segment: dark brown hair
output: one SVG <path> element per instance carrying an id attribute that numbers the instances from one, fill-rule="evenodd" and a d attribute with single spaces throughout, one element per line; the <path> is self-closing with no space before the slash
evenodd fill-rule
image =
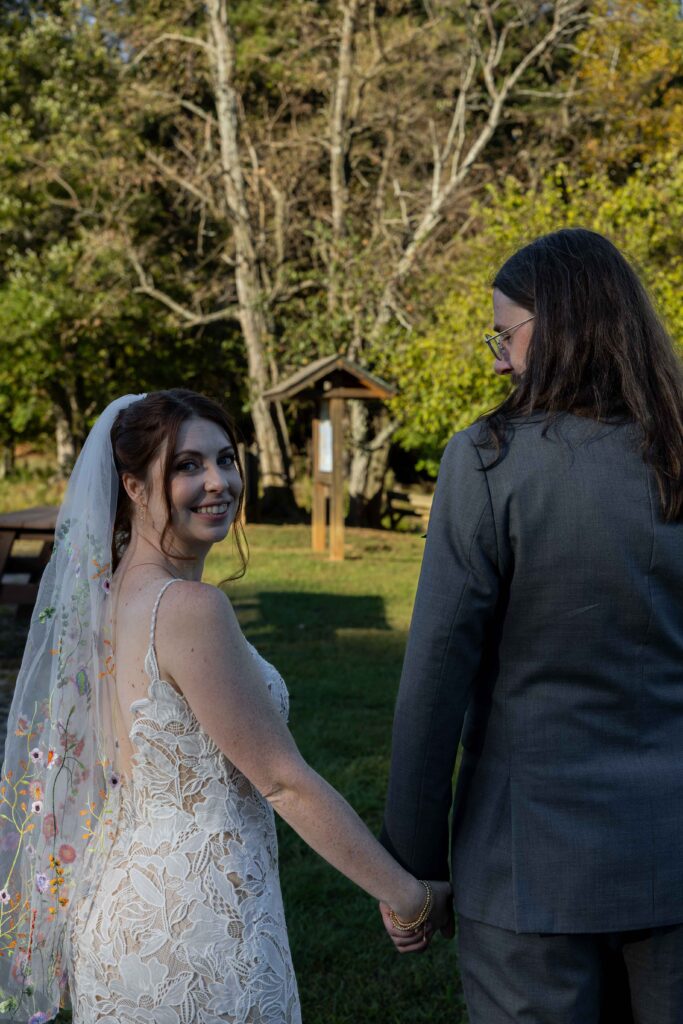
<path id="1" fill-rule="evenodd" d="M 166 555 L 170 555 L 164 544 L 170 526 L 171 512 L 170 481 L 179 428 L 183 422 L 193 418 L 199 418 L 211 421 L 223 430 L 232 444 L 240 476 L 244 479 L 234 424 L 218 403 L 207 397 L 192 391 L 178 388 L 149 393 L 145 398 L 135 401 L 119 412 L 110 433 L 115 462 L 119 477 L 119 486 L 112 549 L 112 566 L 115 570 L 130 540 L 131 532 L 132 503 L 122 483 L 123 473 L 129 473 L 139 480 L 148 482 L 150 468 L 165 442 L 167 442 L 162 471 L 167 517 L 160 538 L 161 551 Z M 240 515 L 244 497 L 242 489 L 233 526 L 233 534 L 242 567 L 229 579 L 240 578 L 246 570 L 248 550 Z"/>
<path id="2" fill-rule="evenodd" d="M 493 286 L 535 316 L 525 371 L 508 397 L 483 420 L 488 430 L 488 440 L 502 457 L 511 420 L 538 410 L 545 411 L 549 422 L 561 412 L 573 412 L 599 421 L 620 419 L 634 421 L 642 428 L 642 455 L 656 475 L 664 519 L 671 522 L 683 517 L 683 372 L 681 363 L 641 281 L 629 262 L 609 240 L 594 231 L 577 228 L 560 230 L 537 239 L 510 257 L 494 277 Z"/>

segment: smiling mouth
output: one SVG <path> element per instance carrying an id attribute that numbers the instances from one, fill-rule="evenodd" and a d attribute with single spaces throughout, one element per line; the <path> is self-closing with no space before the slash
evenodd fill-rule
<path id="1" fill-rule="evenodd" d="M 223 516 L 227 513 L 229 505 L 225 502 L 219 504 L 195 507 L 191 509 L 191 511 L 206 518 L 218 518 Z"/>

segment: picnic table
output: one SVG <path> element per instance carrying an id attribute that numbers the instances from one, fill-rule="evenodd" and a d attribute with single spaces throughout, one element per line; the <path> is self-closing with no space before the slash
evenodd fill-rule
<path id="1" fill-rule="evenodd" d="M 42 506 L 0 515 L 0 605 L 33 606 L 36 600 L 40 578 L 49 559 L 53 548 L 58 507 Z M 17 541 L 31 541 L 36 550 L 34 554 L 19 553 L 14 549 Z M 28 577 L 19 582 L 15 577 Z"/>
<path id="2" fill-rule="evenodd" d="M 392 529 L 395 529 L 402 517 L 407 516 L 415 517 L 420 519 L 423 527 L 426 528 L 434 495 L 395 490 L 389 490 L 386 495 L 387 501 L 386 513 L 389 517 Z"/>

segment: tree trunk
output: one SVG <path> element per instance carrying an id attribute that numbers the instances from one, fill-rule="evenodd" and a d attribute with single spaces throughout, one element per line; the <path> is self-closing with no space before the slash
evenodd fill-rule
<path id="1" fill-rule="evenodd" d="M 366 402 L 350 401 L 350 417 L 353 452 L 349 480 L 350 506 L 348 520 L 349 526 L 380 528 L 383 503 L 384 484 L 388 463 L 388 455 L 395 424 L 388 422 L 384 409 L 375 416 Z"/>
<path id="2" fill-rule="evenodd" d="M 353 66 L 353 56 L 357 19 L 361 0 L 350 0 L 343 8 L 343 17 L 336 80 L 330 115 L 330 191 L 332 211 L 332 248 L 328 274 L 328 308 L 331 314 L 335 311 L 338 299 L 340 242 L 344 233 L 344 221 L 348 199 L 348 186 L 346 178 L 345 164 L 348 152 L 347 111 Z"/>
<path id="3" fill-rule="evenodd" d="M 528 50 L 522 52 L 512 70 L 499 77 L 500 60 L 505 44 L 507 28 L 497 28 L 486 6 L 490 45 L 482 48 L 479 42 L 472 46 L 469 60 L 463 67 L 458 95 L 454 103 L 450 128 L 444 144 L 436 147 L 432 186 L 429 198 L 420 215 L 414 219 L 414 225 L 394 266 L 388 268 L 370 336 L 375 342 L 394 314 L 397 290 L 413 271 L 428 239 L 443 219 L 445 211 L 466 181 L 505 117 L 507 103 L 518 83 L 529 67 L 544 60 L 546 54 L 577 30 L 579 24 L 585 17 L 584 5 L 578 0 L 563 0 L 554 5 L 552 20 L 542 38 Z M 488 115 L 485 121 L 471 136 L 467 134 L 470 91 L 479 74 L 483 77 L 488 95 Z M 363 435 L 359 419 L 352 476 L 360 481 L 364 479 L 364 447 L 368 444 L 369 432 Z M 357 492 L 351 487 L 351 503 L 361 507 L 370 500 L 370 494 Z"/>
<path id="4" fill-rule="evenodd" d="M 71 472 L 75 463 L 77 455 L 77 440 L 72 429 L 70 418 L 60 406 L 55 406 L 54 412 L 55 422 L 55 431 L 57 462 L 57 476 L 62 479 L 67 478 Z"/>
<path id="5" fill-rule="evenodd" d="M 11 475 L 15 467 L 15 454 L 13 444 L 7 444 L 0 447 L 0 480 L 4 480 Z"/>
<path id="6" fill-rule="evenodd" d="M 225 202 L 232 218 L 235 250 L 235 280 L 239 303 L 241 327 L 247 354 L 250 402 L 260 461 L 259 470 L 264 489 L 262 514 L 294 516 L 296 511 L 288 469 L 271 412 L 263 395 L 270 385 L 267 356 L 268 329 L 264 311 L 264 297 L 259 274 L 253 227 L 245 194 L 245 186 L 240 152 L 237 97 L 232 83 L 234 67 L 234 43 L 228 22 L 226 0 L 208 0 L 206 5 L 209 23 L 210 63 L 213 77 Z"/>
<path id="7" fill-rule="evenodd" d="M 329 120 L 330 152 L 330 192 L 332 216 L 332 237 L 331 256 L 328 269 L 328 310 L 333 314 L 339 305 L 341 278 L 340 254 L 348 202 L 348 184 L 346 178 L 346 164 L 349 154 L 349 102 L 354 69 L 355 39 L 362 0 L 348 0 L 342 7 L 343 15 L 338 53 L 336 79 Z M 349 477 L 350 509 L 348 519 L 349 526 L 380 526 L 384 476 L 386 475 L 386 458 L 383 453 L 384 446 L 374 447 L 373 417 L 366 404 L 360 401 L 351 401 L 349 405 L 352 450 Z M 360 338 L 354 338 L 349 347 L 349 357 L 356 359 L 362 344 Z"/>

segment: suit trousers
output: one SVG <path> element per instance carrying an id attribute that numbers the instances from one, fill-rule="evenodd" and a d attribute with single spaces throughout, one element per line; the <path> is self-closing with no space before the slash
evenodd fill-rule
<path id="1" fill-rule="evenodd" d="M 470 1024 L 683 1024 L 683 924 L 635 931 L 588 934 L 519 934 L 459 916 L 458 934 L 460 971 Z"/>

